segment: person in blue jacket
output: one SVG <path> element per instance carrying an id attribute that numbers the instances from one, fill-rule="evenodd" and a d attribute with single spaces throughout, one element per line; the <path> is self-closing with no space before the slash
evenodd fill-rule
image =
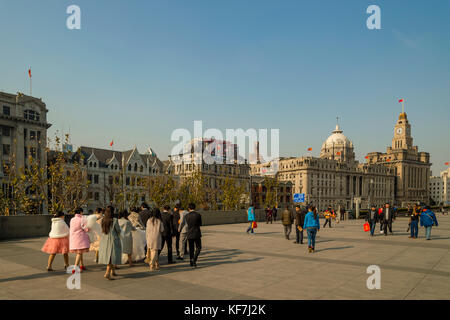
<path id="1" fill-rule="evenodd" d="M 309 253 L 310 253 L 314 252 L 315 248 L 315 240 L 317 232 L 320 230 L 320 225 L 319 216 L 315 207 L 311 205 L 308 209 L 308 212 L 305 217 L 303 228 L 307 230 L 308 240 L 308 249 Z"/>
<path id="2" fill-rule="evenodd" d="M 255 218 L 254 207 L 252 203 L 248 209 L 248 220 L 250 223 L 250 225 L 246 232 L 249 233 L 251 231 L 252 235 L 254 233 L 253 224 L 254 220 L 255 222 Z"/>
<path id="3" fill-rule="evenodd" d="M 425 227 L 426 237 L 427 240 L 430 240 L 431 234 L 431 230 L 433 225 L 438 226 L 438 222 L 434 212 L 431 211 L 429 206 L 426 206 L 422 213 L 420 215 L 420 225 Z"/>

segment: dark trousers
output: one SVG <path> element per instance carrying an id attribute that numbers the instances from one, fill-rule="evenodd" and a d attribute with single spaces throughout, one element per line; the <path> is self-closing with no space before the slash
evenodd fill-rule
<path id="1" fill-rule="evenodd" d="M 201 238 L 196 238 L 198 239 L 188 239 L 189 247 L 189 253 L 191 262 L 192 262 L 196 263 L 202 247 L 201 242 Z M 195 250 L 194 248 L 195 246 Z"/>
<path id="2" fill-rule="evenodd" d="M 384 234 L 387 235 L 387 231 L 389 228 L 389 232 L 392 233 L 393 233 L 392 230 L 392 221 L 385 221 L 383 225 L 384 227 Z"/>
<path id="3" fill-rule="evenodd" d="M 163 235 L 162 240 L 161 250 L 159 250 L 158 255 L 160 255 L 160 254 L 164 248 L 165 243 L 167 243 L 168 253 L 168 262 L 172 262 L 173 261 L 172 250 L 172 236 L 164 236 Z"/>
<path id="4" fill-rule="evenodd" d="M 326 219 L 326 220 L 323 226 L 324 228 L 328 223 L 330 228 L 331 228 L 331 217 L 330 219 Z"/>
<path id="5" fill-rule="evenodd" d="M 369 220 L 370 229 L 370 233 L 373 237 L 376 225 L 376 222 L 374 221 L 370 222 Z"/>
<path id="6" fill-rule="evenodd" d="M 296 242 L 304 244 L 303 243 L 303 230 L 301 231 L 300 232 L 297 225 L 296 230 Z"/>
<path id="7" fill-rule="evenodd" d="M 410 225 L 411 233 L 411 237 L 417 238 L 418 236 L 418 222 L 417 220 L 413 220 L 413 222 L 412 220 Z"/>
<path id="8" fill-rule="evenodd" d="M 178 231 L 175 235 L 175 246 L 177 254 L 177 256 L 180 256 L 179 245 L 180 247 L 180 234 Z"/>

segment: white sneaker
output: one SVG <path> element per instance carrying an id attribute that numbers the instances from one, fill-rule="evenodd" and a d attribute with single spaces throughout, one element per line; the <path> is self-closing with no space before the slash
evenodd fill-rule
<path id="1" fill-rule="evenodd" d="M 381 229 L 380 234 L 383 234 L 385 232 L 382 230 Z"/>

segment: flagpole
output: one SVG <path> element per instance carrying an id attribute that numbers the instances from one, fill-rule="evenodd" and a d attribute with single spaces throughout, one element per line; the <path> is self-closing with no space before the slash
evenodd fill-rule
<path id="1" fill-rule="evenodd" d="M 402 113 L 406 112 L 405 111 L 404 106 L 404 100 L 403 98 L 402 105 Z"/>

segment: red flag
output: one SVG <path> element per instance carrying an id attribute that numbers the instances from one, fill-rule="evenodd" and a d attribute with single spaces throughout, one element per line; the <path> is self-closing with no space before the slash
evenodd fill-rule
<path id="1" fill-rule="evenodd" d="M 311 147 L 306 150 L 311 151 L 312 151 L 312 148 Z"/>
<path id="2" fill-rule="evenodd" d="M 369 156 L 366 156 L 365 159 L 369 159 Z"/>
<path id="3" fill-rule="evenodd" d="M 399 103 L 403 102 L 405 100 L 403 98 L 399 100 Z"/>
<path id="4" fill-rule="evenodd" d="M 31 73 L 31 69 L 29 69 L 28 72 L 30 79 L 32 77 Z"/>
<path id="5" fill-rule="evenodd" d="M 388 162 L 389 162 L 392 160 L 390 159 L 385 160 Z"/>
<path id="6" fill-rule="evenodd" d="M 335 154 L 340 155 L 341 155 L 341 152 L 338 152 Z"/>
<path id="7" fill-rule="evenodd" d="M 114 143 L 113 139 L 110 143 L 111 148 L 112 147 Z"/>
<path id="8" fill-rule="evenodd" d="M 446 162 L 445 164 L 447 167 L 450 163 L 450 162 Z"/>

